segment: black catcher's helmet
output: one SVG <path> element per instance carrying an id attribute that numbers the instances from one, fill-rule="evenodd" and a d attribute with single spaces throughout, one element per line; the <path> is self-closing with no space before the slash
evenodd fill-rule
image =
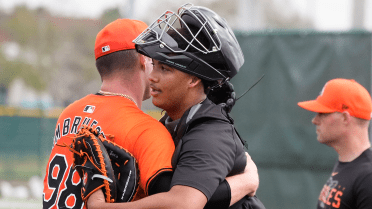
<path id="1" fill-rule="evenodd" d="M 244 62 L 244 57 L 239 44 L 233 32 L 225 20 L 213 11 L 205 7 L 195 6 L 191 4 L 185 4 L 175 13 L 171 11 L 167 11 L 162 15 L 133 41 L 138 52 L 184 72 L 191 74 L 208 81 L 225 81 L 235 76 Z"/>

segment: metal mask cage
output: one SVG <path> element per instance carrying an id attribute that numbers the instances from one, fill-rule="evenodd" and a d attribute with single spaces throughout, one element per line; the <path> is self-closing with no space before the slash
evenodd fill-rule
<path id="1" fill-rule="evenodd" d="M 185 52 L 191 47 L 204 54 L 220 51 L 221 49 L 221 42 L 219 37 L 217 33 L 218 31 L 212 27 L 205 16 L 196 8 L 191 4 L 185 4 L 178 9 L 178 14 L 171 11 L 166 11 L 145 30 L 132 42 L 139 45 L 144 44 L 150 44 L 154 43 L 159 42 L 161 48 L 166 47 L 172 52 L 176 53 L 180 53 Z M 201 26 L 194 34 L 188 25 L 181 17 L 186 13 L 192 16 L 196 22 Z M 188 45 L 183 49 L 179 48 L 175 41 L 169 40 L 170 36 L 168 34 L 170 30 L 174 31 L 177 35 L 181 37 Z M 211 46 L 205 46 L 196 38 L 201 32 L 206 36 L 209 41 Z M 191 40 L 189 40 L 176 29 L 184 28 L 188 31 L 191 36 Z M 197 46 L 192 43 L 198 43 L 198 46 Z"/>

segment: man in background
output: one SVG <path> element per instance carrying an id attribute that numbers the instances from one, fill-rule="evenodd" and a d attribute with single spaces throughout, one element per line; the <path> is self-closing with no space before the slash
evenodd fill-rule
<path id="1" fill-rule="evenodd" d="M 321 143 L 333 148 L 338 154 L 338 159 L 328 180 L 324 186 L 320 194 L 317 206 L 318 209 L 363 209 L 372 208 L 372 152 L 368 132 L 372 110 L 372 104 L 370 95 L 366 89 L 354 80 L 337 78 L 329 81 L 326 83 L 317 99 L 298 103 L 299 106 L 307 110 L 317 113 L 311 122 L 316 126 L 317 140 Z"/>

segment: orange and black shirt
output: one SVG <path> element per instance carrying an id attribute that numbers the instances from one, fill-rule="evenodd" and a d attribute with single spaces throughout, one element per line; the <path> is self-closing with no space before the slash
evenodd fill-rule
<path id="1" fill-rule="evenodd" d="M 172 171 L 171 160 L 174 150 L 174 143 L 167 129 L 159 122 L 139 109 L 135 103 L 124 97 L 116 96 L 89 95 L 68 106 L 61 114 L 57 122 L 54 137 L 54 144 L 46 169 L 46 174 L 44 180 L 43 203 L 43 208 L 82 208 L 83 204 L 81 197 L 81 182 L 77 172 L 72 167 L 72 153 L 65 147 L 55 146 L 55 144 L 63 144 L 70 145 L 73 137 L 82 125 L 87 125 L 94 128 L 105 137 L 109 135 L 111 140 L 123 147 L 133 154 L 138 162 L 140 178 L 139 187 L 139 191 L 134 200 L 142 198 L 148 195 L 148 187 L 152 180 L 158 175 L 166 171 Z"/>
<path id="2" fill-rule="evenodd" d="M 337 162 L 331 175 L 323 187 L 318 200 L 317 209 L 368 209 L 372 208 L 372 149 L 367 149 L 357 158 L 351 162 Z"/>

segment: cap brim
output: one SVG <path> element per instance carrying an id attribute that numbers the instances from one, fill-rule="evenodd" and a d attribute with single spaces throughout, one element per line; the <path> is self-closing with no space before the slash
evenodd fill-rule
<path id="1" fill-rule="evenodd" d="M 317 101 L 316 100 L 312 100 L 310 101 L 298 102 L 298 105 L 304 109 L 308 110 L 309 111 L 320 113 L 330 113 L 335 112 L 334 110 L 325 106 L 321 104 Z"/>

